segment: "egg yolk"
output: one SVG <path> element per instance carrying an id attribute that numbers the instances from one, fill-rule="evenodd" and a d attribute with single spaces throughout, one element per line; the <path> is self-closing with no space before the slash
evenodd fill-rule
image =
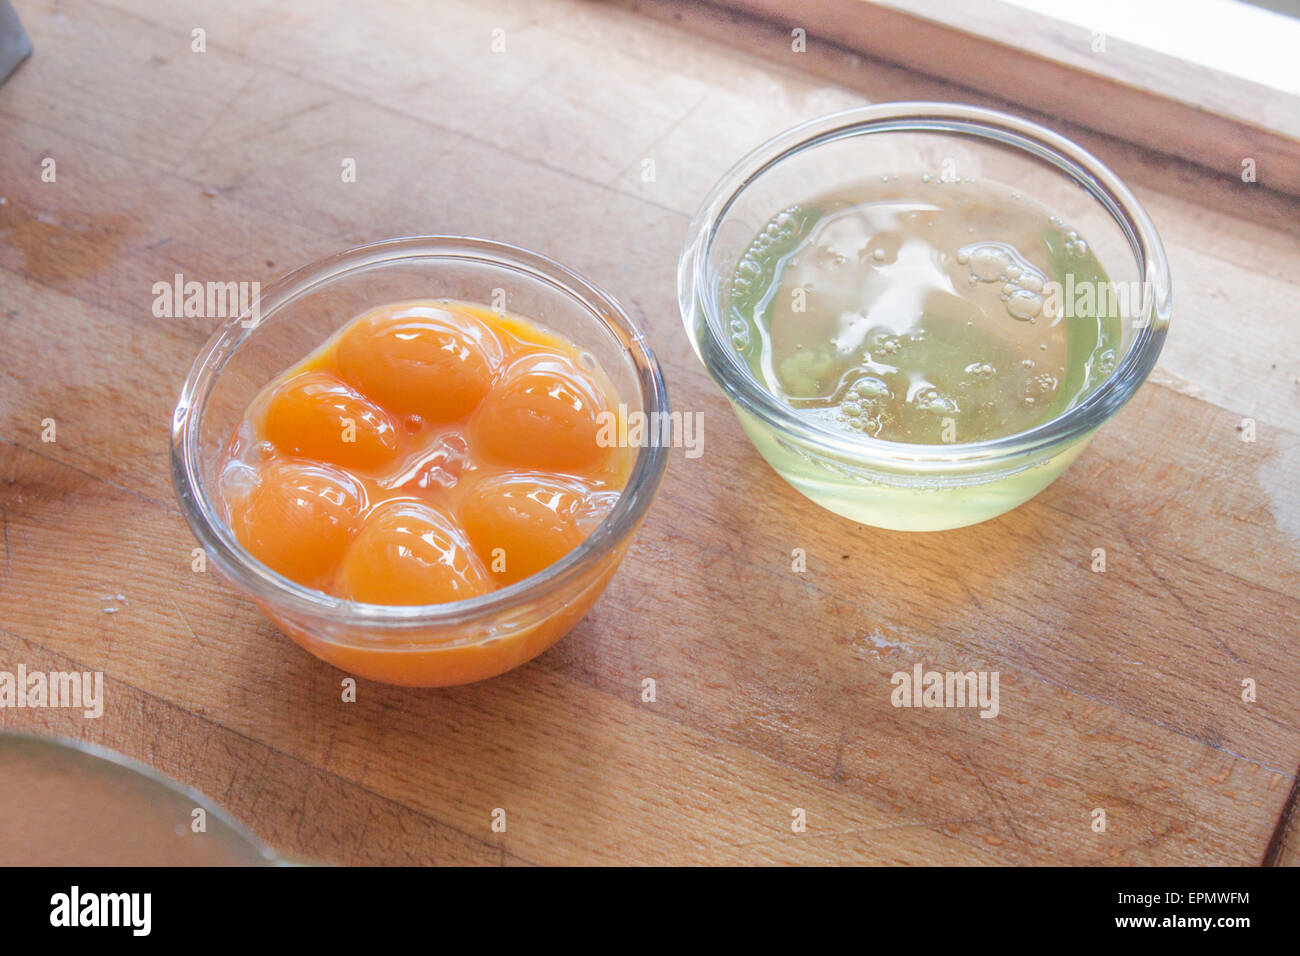
<path id="1" fill-rule="evenodd" d="M 337 378 L 323 372 L 305 372 L 291 378 L 275 391 L 266 410 L 265 436 L 281 450 L 291 455 L 353 468 L 372 469 L 392 460 L 399 450 L 397 430 L 391 417 L 387 412 Z"/>
<path id="2" fill-rule="evenodd" d="M 398 501 L 386 505 L 372 513 L 344 556 L 337 583 L 342 596 L 355 601 L 389 605 L 422 605 L 460 600 L 491 591 L 489 576 L 450 518 L 443 511 L 422 502 Z"/>
<path id="3" fill-rule="evenodd" d="M 536 573 L 556 562 L 580 544 L 585 534 L 576 521 L 583 502 L 582 492 L 569 483 L 532 475 L 511 475 L 482 481 L 462 501 L 459 512 L 461 524 L 480 559 L 499 583 L 510 584 Z"/>
<path id="4" fill-rule="evenodd" d="M 248 551 L 266 566 L 300 584 L 315 587 L 322 586 L 338 564 L 360 522 L 364 499 L 363 487 L 345 473 L 327 465 L 283 461 L 270 463 L 262 469 L 257 484 L 242 501 L 234 503 L 230 510 L 232 530 Z"/>
<path id="5" fill-rule="evenodd" d="M 507 466 L 564 472 L 592 468 L 609 454 L 599 442 L 599 416 L 608 406 L 588 376 L 566 355 L 539 354 L 518 359 L 507 371 L 504 380 L 482 401 L 471 423 L 471 439 L 487 457 Z"/>
<path id="6" fill-rule="evenodd" d="M 359 318 L 340 336 L 335 355 L 340 376 L 389 410 L 401 414 L 416 414 L 431 422 L 451 422 L 467 416 L 491 390 L 494 370 L 501 360 L 502 344 L 488 328 L 469 312 L 448 307 L 410 306 L 394 313 L 382 310 Z"/>
<path id="7" fill-rule="evenodd" d="M 221 489 L 232 531 L 255 558 L 292 580 L 348 600 L 381 605 L 426 605 L 463 600 L 521 581 L 553 564 L 578 547 L 625 483 L 635 453 L 602 445 L 602 414 L 619 405 L 616 391 L 589 355 L 522 316 L 499 314 L 477 304 L 428 299 L 396 303 L 366 311 L 267 386 L 250 406 L 230 441 Z"/>

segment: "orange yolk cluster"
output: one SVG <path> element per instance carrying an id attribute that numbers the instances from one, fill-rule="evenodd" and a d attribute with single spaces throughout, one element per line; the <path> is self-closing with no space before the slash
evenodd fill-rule
<path id="1" fill-rule="evenodd" d="M 601 441 L 604 419 L 618 408 L 615 392 L 591 356 L 523 319 L 460 302 L 422 301 L 383 306 L 357 317 L 315 352 L 275 380 L 251 405 L 226 450 L 221 489 L 232 531 L 249 552 L 269 568 L 301 584 L 355 601 L 393 605 L 418 605 L 462 600 L 522 580 L 558 561 L 582 542 L 611 506 L 629 476 L 631 453 Z"/>

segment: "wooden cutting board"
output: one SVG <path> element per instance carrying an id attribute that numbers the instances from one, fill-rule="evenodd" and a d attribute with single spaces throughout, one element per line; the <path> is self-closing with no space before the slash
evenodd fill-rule
<path id="1" fill-rule="evenodd" d="M 1296 860 L 1287 832 L 1300 762 L 1300 318 L 1300 201 L 1045 117 L 1115 167 L 1144 201 L 1169 245 L 1176 313 L 1159 370 L 1062 479 L 1025 507 L 981 526 L 926 536 L 884 532 L 835 518 L 794 493 L 760 460 L 692 354 L 677 313 L 674 268 L 688 220 L 703 193 L 738 155 L 782 128 L 834 109 L 887 99 L 992 100 L 810 40 L 796 55 L 787 30 L 708 9 L 640 4 L 343 2 L 18 0 L 36 54 L 0 89 L 0 668 L 103 670 L 108 704 L 98 721 L 60 711 L 0 710 L 0 725 L 102 742 L 210 795 L 280 852 L 345 863 L 1270 863 Z M 533 663 L 483 685 L 427 692 L 361 682 L 355 704 L 341 701 L 340 674 L 283 638 L 215 572 L 197 573 L 168 475 L 168 420 L 187 369 L 214 322 L 153 317 L 151 285 L 173 279 L 264 281 L 354 243 L 419 232 L 482 235 L 537 249 L 586 274 L 625 302 L 663 362 L 675 407 L 704 414 L 704 455 L 673 454 L 661 493 L 610 590 L 572 635 Z M 920 663 L 927 669 L 998 671 L 1000 714 L 893 707 L 891 675 Z M 344 160 L 356 161 L 356 183 L 341 182 Z"/>

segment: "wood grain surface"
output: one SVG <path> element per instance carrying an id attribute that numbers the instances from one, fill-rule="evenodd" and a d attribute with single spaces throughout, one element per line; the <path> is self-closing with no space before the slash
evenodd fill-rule
<path id="1" fill-rule="evenodd" d="M 1157 373 L 1059 481 L 1021 509 L 980 526 L 926 536 L 879 531 L 834 517 L 794 493 L 759 458 L 690 350 L 675 304 L 675 261 L 696 202 L 739 154 L 793 123 L 870 100 L 945 99 L 1000 105 L 978 94 L 813 41 L 795 54 L 787 30 L 706 7 L 576 2 L 405 2 L 18 0 L 36 54 L 0 89 L 0 668 L 103 670 L 107 707 L 98 721 L 60 710 L 0 710 L 0 725 L 103 743 L 211 796 L 278 851 L 332 863 L 572 863 L 1296 863 L 1294 805 L 1300 754 L 1300 268 L 1300 201 L 1035 113 L 1097 153 L 1135 188 L 1167 242 L 1175 284 L 1175 320 Z M 421 691 L 361 682 L 356 703 L 341 702 L 341 673 L 300 651 L 216 573 L 191 570 L 192 539 L 169 485 L 167 429 L 180 386 L 213 320 L 154 318 L 151 286 L 178 273 L 202 281 L 264 281 L 356 242 L 417 233 L 477 234 L 533 248 L 580 270 L 628 305 L 663 363 L 675 407 L 704 414 L 704 455 L 673 453 L 664 485 L 621 570 L 592 613 L 551 652 L 500 679 L 451 690 Z M 1000 714 L 892 707 L 890 675 L 920 662 L 930 669 L 999 671 Z M 357 182 L 341 182 L 343 159 L 357 160 Z M 206 30 L 206 53 L 191 52 L 194 29 Z M 793 549 L 806 550 L 807 571 L 792 571 Z M 507 811 L 506 832 L 491 829 L 493 809 Z M 1092 571 L 1094 548 L 1106 549 L 1106 571 Z M 656 701 L 641 700 L 644 678 L 656 680 Z M 57 440 L 42 441 L 43 420 L 55 419 Z"/>

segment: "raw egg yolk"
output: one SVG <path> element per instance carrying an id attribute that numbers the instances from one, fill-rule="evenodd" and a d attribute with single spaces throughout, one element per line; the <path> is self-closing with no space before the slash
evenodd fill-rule
<path id="1" fill-rule="evenodd" d="M 567 357 L 556 354 L 538 354 L 518 360 L 509 369 L 504 380 L 482 401 L 471 423 L 471 443 L 487 457 L 505 466 L 550 471 L 579 471 L 596 467 L 610 452 L 598 443 L 600 413 L 606 410 L 598 387 Z"/>
<path id="2" fill-rule="evenodd" d="M 461 600 L 491 591 L 490 577 L 448 516 L 431 505 L 413 501 L 396 501 L 373 512 L 347 551 L 338 574 L 338 590 L 343 597 L 360 602 L 389 605 L 421 605 Z"/>
<path id="3" fill-rule="evenodd" d="M 288 462 L 271 462 L 262 469 L 257 484 L 244 499 L 231 503 L 231 526 L 237 538 L 254 557 L 273 570 L 301 584 L 316 587 L 335 569 L 360 521 L 364 495 L 360 486 L 349 475 L 325 465 Z"/>
<path id="4" fill-rule="evenodd" d="M 326 373 L 308 372 L 292 377 L 275 391 L 266 410 L 265 436 L 287 454 L 354 468 L 373 469 L 393 459 L 399 450 L 398 433 L 388 413 L 344 383 Z"/>
<path id="5" fill-rule="evenodd" d="M 340 376 L 391 411 L 405 415 L 414 414 L 433 422 L 449 422 L 465 418 L 491 390 L 494 369 L 501 361 L 502 345 L 480 320 L 467 312 L 413 305 L 397 313 L 364 317 L 351 325 L 337 342 L 336 361 Z"/>
<path id="6" fill-rule="evenodd" d="M 550 566 L 579 545 L 586 535 L 577 523 L 576 516 L 582 503 L 582 495 L 563 483 L 540 477 L 520 475 L 486 480 L 473 489 L 461 504 L 459 512 L 462 526 L 479 557 L 497 582 L 505 585 L 521 580 Z"/>

